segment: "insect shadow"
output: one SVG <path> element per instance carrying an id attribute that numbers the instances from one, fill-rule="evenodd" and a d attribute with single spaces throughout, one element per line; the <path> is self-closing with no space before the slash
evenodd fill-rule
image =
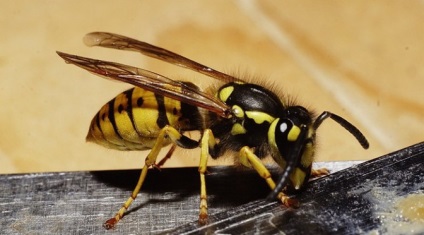
<path id="1" fill-rule="evenodd" d="M 263 199 L 269 194 L 270 190 L 265 181 L 253 170 L 239 167 L 229 166 L 220 166 L 216 167 L 209 167 L 206 178 L 208 190 L 208 201 L 212 204 L 220 206 L 236 206 L 256 200 Z M 178 196 L 167 199 L 149 199 L 149 203 L 163 201 L 184 200 L 189 197 L 195 195 L 199 195 L 200 187 L 200 182 L 198 168 L 192 167 L 187 168 L 164 168 L 159 170 L 155 169 L 150 169 L 143 186 L 140 192 L 163 195 L 167 193 Z M 136 183 L 141 170 L 116 170 L 114 171 L 97 171 L 91 172 L 95 179 L 111 187 L 119 188 L 126 191 L 131 191 Z M 277 174 L 277 169 L 271 169 L 274 178 Z"/>

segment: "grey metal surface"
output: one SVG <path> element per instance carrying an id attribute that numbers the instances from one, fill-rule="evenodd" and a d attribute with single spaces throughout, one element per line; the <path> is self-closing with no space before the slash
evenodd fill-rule
<path id="1" fill-rule="evenodd" d="M 0 220 L 1 234 L 150 234 L 155 234 L 164 232 L 197 220 L 199 203 L 199 177 L 196 168 L 152 170 L 148 174 L 146 183 L 138 197 L 131 207 L 128 213 L 113 231 L 105 231 L 102 225 L 105 220 L 112 217 L 129 195 L 138 177 L 139 171 L 73 172 L 8 175 L 0 175 L 0 207 L 1 215 Z M 230 167 L 211 167 L 207 177 L 209 213 L 212 214 L 230 209 L 252 201 L 264 198 L 269 193 L 269 189 L 259 176 L 254 171 Z M 334 162 L 332 163 L 316 163 L 317 167 L 328 167 L 332 172 L 351 166 L 359 162 Z"/>
<path id="2" fill-rule="evenodd" d="M 103 230 L 102 223 L 114 214 L 133 189 L 139 174 L 139 170 L 31 174 L 13 175 L 0 175 L 0 234 L 247 234 L 303 234 L 307 233 L 320 234 L 357 234 L 365 232 L 384 234 L 394 231 L 401 222 L 407 230 L 395 230 L 399 234 L 422 234 L 424 230 L 422 224 L 412 223 L 399 217 L 396 207 L 396 201 L 412 194 L 424 197 L 424 142 L 363 163 L 351 162 L 317 163 L 314 168 L 326 167 L 332 170 L 332 174 L 309 183 L 305 191 L 296 196 L 301 205 L 298 209 L 287 209 L 277 202 L 267 202 L 263 200 L 270 191 L 265 182 L 253 170 L 231 167 L 210 167 L 207 178 L 210 224 L 201 227 L 197 222 L 199 203 L 199 176 L 196 168 L 187 168 L 155 170 L 150 171 L 142 191 L 137 199 L 121 222 L 111 231 Z M 273 175 L 278 174 L 278 169 L 271 168 Z"/>
<path id="3" fill-rule="evenodd" d="M 424 220 L 422 212 L 424 208 L 424 142 L 423 142 L 360 164 L 310 182 L 304 191 L 295 197 L 300 203 L 300 207 L 295 209 L 283 207 L 280 203 L 273 201 L 256 200 L 238 207 L 211 215 L 208 226 L 199 227 L 197 223 L 190 223 L 170 231 L 168 234 L 235 234 L 239 235 L 268 234 L 312 234 L 316 235 L 341 234 L 345 235 L 368 234 L 412 234 L 420 235 L 424 234 Z"/>

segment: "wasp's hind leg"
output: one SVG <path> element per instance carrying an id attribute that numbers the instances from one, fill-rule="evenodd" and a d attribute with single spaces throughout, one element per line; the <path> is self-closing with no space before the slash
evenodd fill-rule
<path id="1" fill-rule="evenodd" d="M 160 170 L 162 166 L 166 163 L 166 161 L 170 159 L 175 150 L 177 146 L 177 144 L 173 143 L 172 145 L 165 156 L 160 160 L 157 164 L 153 165 L 153 167 L 159 170 Z"/>
<path id="2" fill-rule="evenodd" d="M 256 156 L 252 149 L 247 146 L 241 148 L 239 152 L 240 163 L 247 167 L 255 169 L 258 174 L 263 178 L 264 178 L 271 190 L 273 190 L 276 186 L 275 182 L 274 181 L 271 176 L 271 174 L 260 159 Z M 280 192 L 277 197 L 286 207 L 298 207 L 298 201 L 289 197 L 289 196 L 282 192 Z"/>
<path id="3" fill-rule="evenodd" d="M 160 151 L 164 144 L 164 140 L 169 137 L 173 143 L 184 148 L 194 148 L 199 146 L 199 142 L 191 139 L 183 135 L 174 128 L 167 125 L 161 129 L 159 133 L 156 141 L 153 147 L 148 155 L 145 160 L 145 163 L 143 167 L 139 178 L 137 184 L 134 189 L 131 195 L 119 210 L 114 217 L 106 221 L 103 225 L 106 229 L 112 229 L 116 224 L 123 216 L 126 211 L 137 196 L 143 184 L 147 174 L 149 167 L 154 166 L 158 155 Z M 167 154 L 172 154 L 172 146 L 170 152 Z"/>

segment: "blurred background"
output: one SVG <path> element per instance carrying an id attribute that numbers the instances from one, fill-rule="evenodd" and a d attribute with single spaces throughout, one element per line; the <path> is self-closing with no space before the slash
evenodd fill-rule
<path id="1" fill-rule="evenodd" d="M 68 65 L 56 55 L 55 50 L 106 60 L 110 60 L 151 70 L 171 78 L 192 81 L 205 89 L 214 79 L 134 53 L 100 48 L 87 48 L 82 41 L 83 35 L 93 31 L 106 31 L 125 35 L 163 47 L 216 69 L 232 74 L 253 76 L 278 86 L 301 104 L 319 113 L 328 110 L 343 116 L 359 128 L 369 138 L 371 148 L 364 151 L 351 135 L 332 121 L 324 122 L 318 133 L 317 161 L 362 160 L 371 159 L 422 141 L 424 126 L 424 65 L 424 28 L 423 1 L 319 1 L 307 0 L 285 1 L 229 1 L 225 0 L 191 1 L 26 1 L 7 1 L 1 1 L 0 28 L 0 173 L 92 170 L 140 168 L 148 151 L 123 152 L 106 149 L 84 141 L 91 120 L 100 107 L 118 94 L 131 86 L 102 79 L 73 66 Z M 198 166 L 199 150 L 178 150 L 167 166 Z M 231 164 L 231 158 L 210 164 Z"/>

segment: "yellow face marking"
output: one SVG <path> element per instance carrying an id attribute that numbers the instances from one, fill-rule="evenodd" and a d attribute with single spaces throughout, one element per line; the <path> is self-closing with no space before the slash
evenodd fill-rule
<path id="1" fill-rule="evenodd" d="M 224 102 L 226 102 L 226 101 L 230 95 L 231 95 L 234 90 L 234 87 L 233 86 L 229 86 L 224 88 L 219 92 L 218 96 L 219 94 L 219 99 Z"/>
<path id="2" fill-rule="evenodd" d="M 232 110 L 234 115 L 238 118 L 243 118 L 245 114 L 244 113 L 243 109 L 239 106 L 238 105 L 234 105 L 233 107 L 232 105 Z"/>
<path id="3" fill-rule="evenodd" d="M 270 146 L 271 154 L 271 155 L 276 163 L 283 169 L 286 167 L 286 162 L 279 151 L 277 144 L 275 141 L 275 130 L 277 125 L 279 121 L 279 118 L 276 118 L 271 124 L 268 130 L 268 142 Z"/>
<path id="4" fill-rule="evenodd" d="M 247 132 L 245 128 L 240 124 L 239 123 L 235 123 L 232 128 L 231 133 L 232 135 L 245 134 Z"/>
<path id="5" fill-rule="evenodd" d="M 271 147 L 272 150 L 277 149 L 277 145 L 275 141 L 275 129 L 277 124 L 279 120 L 279 118 L 278 118 L 272 122 L 268 130 L 268 141 Z"/>
<path id="6" fill-rule="evenodd" d="M 278 118 L 272 122 L 268 130 L 268 141 L 270 145 L 272 151 L 276 151 L 279 152 L 275 137 L 275 133 L 276 125 L 278 124 L 279 120 L 279 118 Z"/>
<path id="7" fill-rule="evenodd" d="M 305 177 L 306 177 L 306 173 L 302 170 L 299 168 L 295 168 L 293 172 L 290 176 L 290 179 L 293 185 L 296 190 L 300 189 L 304 183 Z"/>
<path id="8" fill-rule="evenodd" d="M 245 112 L 247 117 L 254 120 L 256 124 L 261 124 L 266 121 L 266 122 L 271 123 L 275 120 L 275 118 L 268 114 L 263 112 L 255 111 L 247 111 Z"/>
<path id="9" fill-rule="evenodd" d="M 300 133 L 300 128 L 297 126 L 293 126 L 290 130 L 287 137 L 288 137 L 288 140 L 293 142 L 296 141 Z"/>

